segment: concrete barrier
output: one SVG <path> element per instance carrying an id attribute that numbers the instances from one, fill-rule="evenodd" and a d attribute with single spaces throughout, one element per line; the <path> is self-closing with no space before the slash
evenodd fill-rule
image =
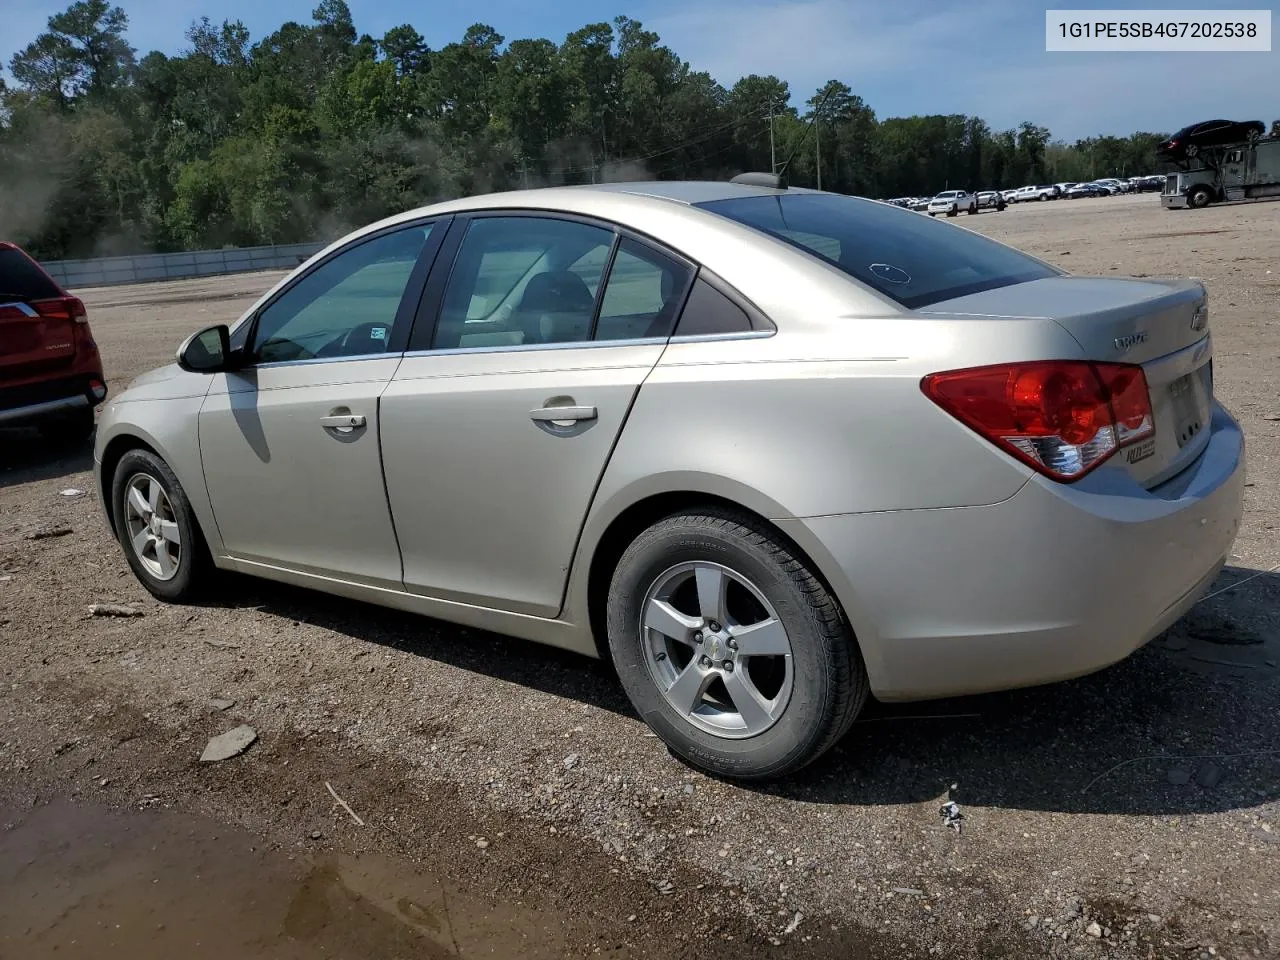
<path id="1" fill-rule="evenodd" d="M 319 243 L 295 244 L 90 259 L 46 261 L 41 264 L 57 282 L 69 289 L 189 278 L 276 269 L 292 269 L 322 249 L 327 244 Z"/>

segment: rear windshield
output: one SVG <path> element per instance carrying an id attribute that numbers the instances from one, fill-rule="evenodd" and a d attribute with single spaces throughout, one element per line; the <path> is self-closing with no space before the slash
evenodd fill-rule
<path id="1" fill-rule="evenodd" d="M 0 302 L 36 300 L 59 297 L 62 293 L 39 268 L 21 251 L 0 246 Z"/>
<path id="2" fill-rule="evenodd" d="M 794 193 L 705 202 L 701 207 L 769 234 L 815 255 L 910 310 L 981 291 L 1058 275 L 1053 269 L 1025 255 L 972 232 L 893 206 L 840 195 Z"/>

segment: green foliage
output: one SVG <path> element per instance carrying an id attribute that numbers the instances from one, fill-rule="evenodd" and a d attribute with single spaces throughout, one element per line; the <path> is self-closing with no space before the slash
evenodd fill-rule
<path id="1" fill-rule="evenodd" d="M 358 35 L 346 0 L 318 0 L 309 23 L 288 22 L 254 44 L 242 23 L 199 19 L 186 31 L 187 48 L 172 58 L 156 51 L 138 58 L 127 42 L 128 17 L 108 0 L 76 0 L 8 62 L 13 83 L 0 81 L 0 235 L 49 258 L 327 239 L 358 225 L 437 199 L 514 187 L 614 179 L 723 177 L 785 165 L 793 183 L 870 196 L 920 195 L 951 187 L 985 188 L 1149 172 L 1154 166 L 1155 132 L 1055 143 L 1047 129 L 1027 121 L 1014 130 L 992 131 L 981 118 L 954 114 L 881 119 L 848 85 L 834 78 L 808 98 L 801 116 L 786 83 L 775 76 L 748 75 L 727 88 L 686 62 L 639 22 L 624 16 L 584 26 L 558 42 L 536 38 L 507 40 L 490 25 L 474 24 L 458 41 L 433 51 L 412 24 L 393 27 L 380 40 Z"/>

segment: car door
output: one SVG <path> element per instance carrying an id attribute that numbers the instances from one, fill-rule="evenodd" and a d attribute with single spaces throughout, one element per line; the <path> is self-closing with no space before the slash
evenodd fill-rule
<path id="1" fill-rule="evenodd" d="M 384 489 L 379 451 L 379 398 L 400 361 L 421 290 L 444 226 L 420 221 L 361 238 L 318 263 L 265 304 L 251 320 L 245 343 L 246 364 L 239 370 L 217 375 L 199 415 L 199 441 L 206 482 L 219 532 L 229 555 L 241 560 L 402 590 L 399 552 Z"/>
<path id="2" fill-rule="evenodd" d="M 639 388 L 660 357 L 695 271 L 688 262 L 601 224 L 549 215 L 495 214 L 456 221 L 427 291 L 408 354 L 382 398 L 382 436 L 387 492 L 400 541 L 406 590 L 426 596 L 542 616 L 558 614 L 577 539 L 593 494 Z"/>

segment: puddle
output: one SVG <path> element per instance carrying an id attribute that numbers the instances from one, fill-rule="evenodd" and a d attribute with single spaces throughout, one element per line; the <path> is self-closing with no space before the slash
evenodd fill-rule
<path id="1" fill-rule="evenodd" d="M 457 957 L 558 958 L 570 953 L 574 934 L 567 920 L 461 895 L 440 879 L 393 860 L 375 856 L 289 856 L 287 852 L 263 849 L 258 838 L 209 819 L 157 808 L 129 813 L 59 801 L 30 811 L 0 810 L 0 958 L 126 958 L 130 960 L 302 958 L 351 958 L 355 960 L 443 960 Z"/>

